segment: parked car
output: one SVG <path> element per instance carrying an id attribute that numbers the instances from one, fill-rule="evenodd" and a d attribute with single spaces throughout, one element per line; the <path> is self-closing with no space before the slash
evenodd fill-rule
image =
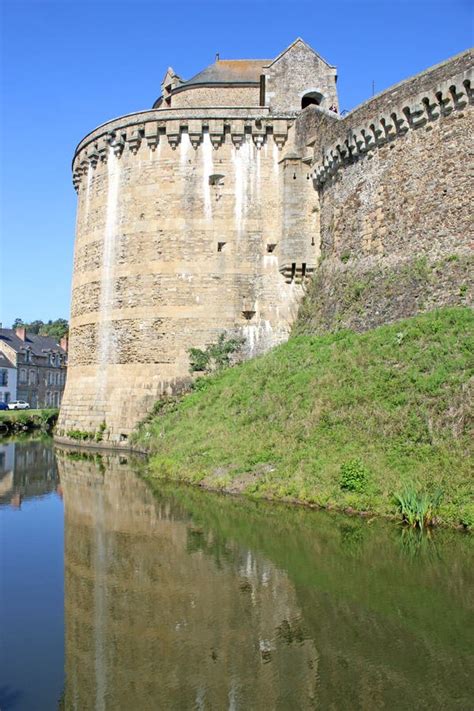
<path id="1" fill-rule="evenodd" d="M 25 402 L 27 401 L 18 400 L 17 401 L 13 401 L 9 403 L 8 404 L 8 409 L 11 410 L 29 409 L 30 407 L 29 403 Z"/>
<path id="2" fill-rule="evenodd" d="M 8 404 L 4 402 L 0 402 L 0 410 L 8 410 Z"/>

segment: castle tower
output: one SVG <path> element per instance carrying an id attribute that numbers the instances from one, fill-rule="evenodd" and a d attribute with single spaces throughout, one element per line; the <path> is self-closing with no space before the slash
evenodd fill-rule
<path id="1" fill-rule="evenodd" d="M 336 70 L 299 38 L 274 60 L 222 60 L 217 57 L 214 63 L 186 82 L 170 66 L 162 82 L 162 94 L 151 110 L 128 115 L 101 125 L 78 143 L 73 162 L 73 180 L 78 193 L 77 230 L 75 247 L 68 377 L 57 430 L 62 437 L 72 430 L 103 433 L 110 442 L 123 442 L 160 396 L 177 390 L 189 380 L 188 349 L 214 342 L 222 332 L 245 337 L 245 353 L 249 358 L 287 339 L 302 293 L 304 280 L 316 267 L 319 247 L 318 198 L 309 175 L 312 155 L 305 157 L 306 145 L 300 145 L 294 122 L 307 106 L 317 106 L 324 113 L 337 111 Z"/>

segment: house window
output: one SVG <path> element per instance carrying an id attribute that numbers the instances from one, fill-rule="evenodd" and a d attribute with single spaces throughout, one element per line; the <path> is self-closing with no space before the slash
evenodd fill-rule
<path id="1" fill-rule="evenodd" d="M 29 373 L 29 378 L 28 380 L 30 385 L 36 384 L 36 373 L 34 370 L 30 370 Z"/>
<path id="2" fill-rule="evenodd" d="M 8 384 L 8 371 L 7 369 L 3 369 L 1 370 L 0 371 L 0 386 L 7 386 Z"/>
<path id="3" fill-rule="evenodd" d="M 19 374 L 19 381 L 22 383 L 26 383 L 27 379 L 27 372 L 25 368 L 21 368 Z"/>

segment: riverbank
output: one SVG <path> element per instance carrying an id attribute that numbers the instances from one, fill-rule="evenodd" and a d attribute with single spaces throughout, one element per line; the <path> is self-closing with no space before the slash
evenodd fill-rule
<path id="1" fill-rule="evenodd" d="M 470 463 L 471 450 L 469 404 L 472 387 L 472 354 L 473 312 L 465 308 L 448 308 L 425 314 L 361 334 L 345 331 L 325 336 L 298 336 L 263 356 L 198 381 L 193 392 L 178 400 L 157 403 L 155 414 L 141 425 L 132 443 L 151 454 L 146 477 L 186 482 L 217 490 L 285 501 L 294 501 L 327 508 L 400 517 L 396 495 L 412 494 L 412 498 L 432 502 L 432 518 L 439 524 L 472 526 L 474 520 Z"/>
<path id="2" fill-rule="evenodd" d="M 52 432 L 58 418 L 59 410 L 55 408 L 50 409 L 12 410 L 0 411 L 0 436 L 8 436 L 20 432 L 28 432 L 36 430 L 40 430 L 46 432 Z"/>

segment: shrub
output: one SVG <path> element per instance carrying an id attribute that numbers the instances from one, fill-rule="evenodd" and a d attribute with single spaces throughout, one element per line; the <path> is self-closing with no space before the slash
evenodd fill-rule
<path id="1" fill-rule="evenodd" d="M 98 429 L 95 433 L 95 437 L 94 438 L 96 442 L 100 442 L 104 439 L 103 438 L 106 428 L 106 422 L 102 421 Z"/>
<path id="2" fill-rule="evenodd" d="M 201 372 L 210 373 L 228 366 L 231 364 L 231 359 L 241 348 L 244 342 L 243 338 L 227 338 L 225 333 L 221 333 L 216 343 L 207 345 L 205 350 L 197 348 L 190 348 L 188 352 L 190 360 L 190 372 Z"/>
<path id="3" fill-rule="evenodd" d="M 207 372 L 209 367 L 210 355 L 207 350 L 202 350 L 198 348 L 190 348 L 188 352 L 190 360 L 190 372 Z"/>
<path id="4" fill-rule="evenodd" d="M 354 492 L 362 493 L 366 491 L 366 489 L 369 477 L 369 472 L 360 459 L 353 459 L 342 464 L 340 470 L 340 488 L 343 489 Z"/>
<path id="5" fill-rule="evenodd" d="M 474 528 L 474 507 L 467 506 L 461 510 L 460 515 L 460 524 L 465 528 L 471 530 Z"/>
<path id="6" fill-rule="evenodd" d="M 94 438 L 94 433 L 89 432 L 80 430 L 68 430 L 65 435 L 70 438 L 75 440 L 82 441 Z"/>

